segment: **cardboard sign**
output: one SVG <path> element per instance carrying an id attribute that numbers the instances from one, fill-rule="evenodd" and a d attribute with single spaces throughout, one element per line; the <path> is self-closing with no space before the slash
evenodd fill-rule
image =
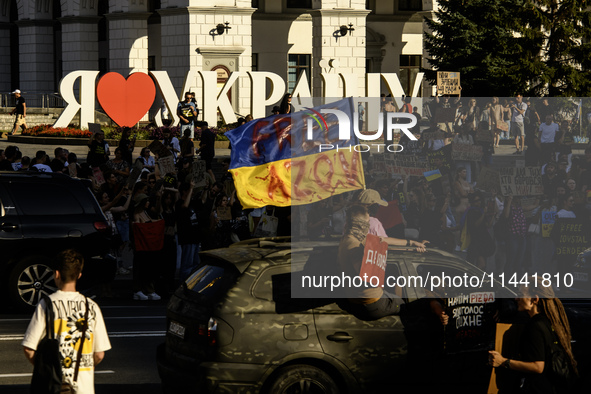
<path id="1" fill-rule="evenodd" d="M 396 175 L 417 176 L 423 176 L 423 174 L 428 168 L 428 163 L 425 161 L 421 161 L 418 156 L 402 156 L 398 155 L 394 160 L 390 161 L 386 161 L 385 169 L 387 173 Z"/>
<path id="2" fill-rule="evenodd" d="M 129 176 L 127 180 L 127 184 L 129 189 L 132 190 L 135 184 L 138 180 L 141 175 L 141 173 L 143 170 L 143 162 L 140 160 L 136 160 L 133 165 Z"/>
<path id="3" fill-rule="evenodd" d="M 477 129 L 476 131 L 475 138 L 475 142 L 480 143 L 493 143 L 494 139 L 494 134 L 493 132 L 489 130 L 485 130 Z"/>
<path id="4" fill-rule="evenodd" d="M 163 157 L 172 156 L 172 153 L 163 145 L 161 141 L 157 140 L 154 140 L 153 142 L 148 145 L 148 148 L 155 154 L 159 156 L 157 157 Z"/>
<path id="5" fill-rule="evenodd" d="M 224 207 L 220 206 L 221 207 L 216 208 L 217 215 L 217 219 L 220 220 L 232 220 L 232 216 L 230 207 L 228 206 Z"/>
<path id="6" fill-rule="evenodd" d="M 418 141 L 410 140 L 399 144 L 403 146 L 403 150 L 398 154 L 409 155 L 419 155 L 422 153 L 422 149 L 420 141 Z"/>
<path id="7" fill-rule="evenodd" d="M 195 185 L 195 188 L 202 187 L 206 186 L 206 180 L 205 175 L 206 171 L 205 162 L 204 160 L 197 160 L 192 163 L 192 170 L 191 168 L 192 173 L 193 181 Z"/>
<path id="8" fill-rule="evenodd" d="M 359 276 L 364 279 L 367 283 L 373 287 L 383 288 L 384 284 L 387 256 L 388 244 L 380 241 L 380 237 L 369 233 L 366 238 L 363 260 Z M 378 281 L 374 278 L 372 281 L 372 277 L 377 277 Z"/>
<path id="9" fill-rule="evenodd" d="M 446 133 L 442 131 L 438 131 L 434 132 L 426 132 L 422 133 L 421 138 L 428 140 L 438 140 L 445 139 L 446 137 Z"/>
<path id="10" fill-rule="evenodd" d="M 552 229 L 555 223 L 556 216 L 556 212 L 557 211 L 553 210 L 543 209 L 545 210 L 542 210 L 541 218 L 542 228 L 542 237 L 548 238 L 551 235 Z"/>
<path id="11" fill-rule="evenodd" d="M 160 167 L 160 171 L 162 175 L 165 175 L 176 172 L 176 170 L 174 162 L 174 158 L 171 154 L 171 156 L 161 157 L 158 159 L 158 163 Z"/>
<path id="12" fill-rule="evenodd" d="M 461 93 L 460 84 L 460 72 L 453 72 L 437 71 L 437 93 L 440 95 L 458 95 Z"/>
<path id="13" fill-rule="evenodd" d="M 560 261 L 569 261 L 574 262 L 577 256 L 588 248 L 590 239 L 588 234 L 589 228 L 585 220 L 579 219 L 572 219 L 556 218 L 551 234 L 551 238 L 552 238 L 556 247 L 555 256 Z"/>
<path id="14" fill-rule="evenodd" d="M 105 180 L 102 172 L 99 167 L 93 167 L 93 176 L 99 186 L 104 184 L 105 182 Z"/>
<path id="15" fill-rule="evenodd" d="M 428 156 L 429 168 L 432 170 L 438 169 L 442 169 L 451 170 L 452 164 L 451 155 L 452 145 L 447 145 L 442 148 L 436 151 L 428 152 Z"/>
<path id="16" fill-rule="evenodd" d="M 452 160 L 473 161 L 480 161 L 483 155 L 482 146 L 478 145 L 452 143 Z"/>
<path id="17" fill-rule="evenodd" d="M 495 191 L 499 192 L 499 172 L 492 169 L 488 167 L 482 167 L 479 175 L 477 181 L 477 187 L 480 189 L 488 192 Z"/>
<path id="18" fill-rule="evenodd" d="M 88 130 L 94 134 L 98 133 L 96 132 L 101 132 L 101 126 L 100 124 L 92 123 L 88 123 Z"/>
<path id="19" fill-rule="evenodd" d="M 544 194 L 542 179 L 541 169 L 536 167 L 527 167 L 523 168 L 509 167 L 501 168 L 499 172 L 500 178 L 501 193 L 505 196 L 531 196 Z"/>

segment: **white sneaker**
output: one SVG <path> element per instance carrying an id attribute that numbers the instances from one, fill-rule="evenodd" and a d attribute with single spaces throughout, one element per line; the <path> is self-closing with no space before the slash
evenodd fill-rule
<path id="1" fill-rule="evenodd" d="M 134 292 L 133 299 L 136 300 L 144 301 L 149 299 L 149 297 L 145 295 L 142 291 L 139 291 L 135 293 Z"/>
<path id="2" fill-rule="evenodd" d="M 152 293 L 147 295 L 147 299 L 151 300 L 156 301 L 160 300 L 161 298 L 158 294 L 154 293 Z"/>

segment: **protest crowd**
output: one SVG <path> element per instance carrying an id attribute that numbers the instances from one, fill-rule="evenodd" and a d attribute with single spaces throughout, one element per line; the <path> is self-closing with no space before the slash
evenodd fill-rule
<path id="1" fill-rule="evenodd" d="M 347 238 L 348 245 L 339 259 L 351 259 L 347 252 L 363 243 L 368 232 L 377 235 L 392 245 L 409 246 L 423 253 L 426 247 L 435 247 L 463 256 L 471 263 L 488 272 L 508 271 L 517 273 L 552 272 L 576 258 L 581 245 L 563 244 L 551 229 L 561 219 L 575 220 L 587 227 L 591 215 L 591 148 L 586 148 L 584 158 L 572 155 L 574 121 L 567 120 L 547 100 L 509 99 L 463 99 L 459 97 L 438 97 L 423 105 L 423 113 L 430 126 L 412 129 L 417 141 L 401 136 L 399 143 L 405 149 L 395 154 L 362 153 L 366 190 L 340 194 L 303 206 L 244 209 L 240 201 L 229 169 L 231 160 L 224 159 L 216 176 L 214 137 L 206 122 L 196 122 L 197 111 L 188 92 L 179 104 L 180 128 L 166 128 L 162 140 L 155 140 L 133 158 L 135 140 L 130 129 L 125 129 L 113 156 L 102 131 L 95 132 L 88 143 L 89 151 L 85 163 L 79 163 L 76 155 L 62 148 L 55 148 L 53 159 L 41 150 L 33 158 L 23 157 L 17 146 L 9 146 L 0 155 L 0 170 L 54 172 L 91 180 L 96 197 L 111 226 L 113 255 L 119 259 L 119 274 L 126 275 L 133 269 L 133 298 L 140 301 L 157 300 L 170 293 L 199 263 L 199 251 L 226 247 L 235 242 L 253 237 L 284 236 L 314 240 Z M 348 306 L 353 314 L 368 321 L 400 312 L 400 296 L 380 293 L 361 294 L 363 302 Z M 524 164 L 500 169 L 493 164 L 495 148 L 510 136 L 515 142 L 515 157 Z M 444 309 L 435 302 L 431 309 L 444 325 L 448 322 Z M 291 95 L 287 95 L 278 111 L 283 114 L 292 113 Z M 382 97 L 384 111 L 398 112 L 394 102 Z M 125 251 L 133 251 L 133 266 L 126 265 L 121 258 Z M 419 115 L 418 109 L 405 100 L 402 111 Z M 381 299 L 386 299 L 373 309 L 366 307 Z M 493 363 L 505 362 L 495 354 Z"/>

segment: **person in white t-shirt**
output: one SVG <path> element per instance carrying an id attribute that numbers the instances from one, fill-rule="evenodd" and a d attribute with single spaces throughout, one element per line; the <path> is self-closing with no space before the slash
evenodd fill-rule
<path id="1" fill-rule="evenodd" d="M 31 167 L 34 167 L 37 171 L 42 172 L 46 172 L 50 173 L 53 172 L 51 168 L 47 163 L 47 155 L 45 151 L 36 151 L 35 164 Z"/>
<path id="2" fill-rule="evenodd" d="M 545 123 L 542 123 L 539 128 L 540 136 L 541 147 L 542 161 L 546 162 L 553 159 L 553 155 L 555 148 L 555 138 L 559 131 L 559 125 L 553 122 L 553 115 L 550 114 L 546 116 Z"/>
<path id="3" fill-rule="evenodd" d="M 573 210 L 574 204 L 574 197 L 571 195 L 565 195 L 564 197 L 560 198 L 557 205 L 561 208 L 556 215 L 557 218 L 567 218 L 575 219 L 576 215 Z"/>
<path id="4" fill-rule="evenodd" d="M 54 325 L 55 336 L 59 341 L 60 358 L 62 362 L 62 382 L 74 386 L 76 394 L 94 394 L 94 367 L 104 359 L 104 352 L 111 348 L 101 311 L 97 304 L 76 291 L 76 282 L 80 278 L 84 262 L 82 255 L 74 250 L 65 250 L 56 256 L 55 269 L 55 281 L 59 290 L 49 296 L 55 316 Z M 26 358 L 33 364 L 37 347 L 41 339 L 45 336 L 46 328 L 46 303 L 43 299 L 38 305 L 22 341 Z M 87 304 L 88 306 L 88 325 L 80 361 L 78 377 L 75 383 L 73 377 L 76 366 L 83 324 L 79 324 L 84 318 Z"/>

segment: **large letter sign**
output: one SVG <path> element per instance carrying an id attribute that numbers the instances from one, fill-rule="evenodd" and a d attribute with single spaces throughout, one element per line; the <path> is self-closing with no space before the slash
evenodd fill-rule
<path id="1" fill-rule="evenodd" d="M 95 117 L 94 111 L 95 109 L 95 81 L 100 71 L 73 71 L 61 79 L 59 90 L 63 100 L 68 104 L 58 119 L 53 126 L 54 128 L 67 127 L 80 109 L 80 128 L 84 129 L 88 129 L 88 123 L 94 123 Z M 80 77 L 80 90 L 79 92 L 80 102 L 77 102 L 74 91 L 74 83 Z"/>

